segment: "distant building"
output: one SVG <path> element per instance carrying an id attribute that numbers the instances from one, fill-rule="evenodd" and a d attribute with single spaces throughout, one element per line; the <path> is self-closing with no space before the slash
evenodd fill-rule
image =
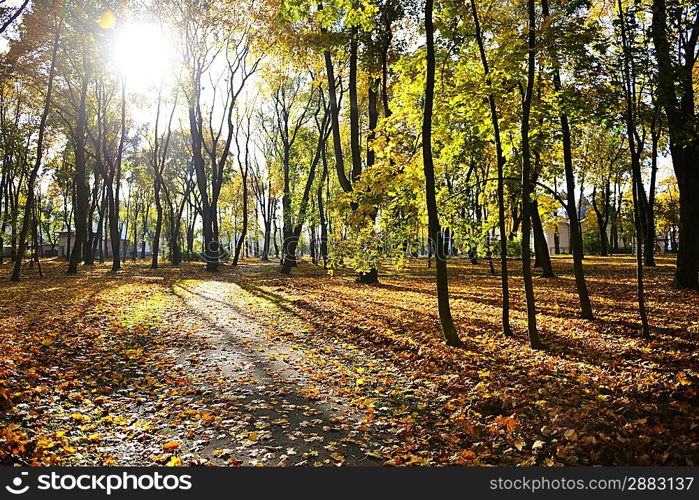
<path id="1" fill-rule="evenodd" d="M 60 232 L 55 256 L 61 258 L 67 258 L 70 254 L 75 243 L 75 232 Z M 120 243 L 121 255 L 126 258 L 132 258 L 134 250 L 133 242 L 126 239 L 122 238 Z M 107 240 L 106 246 L 105 259 L 112 259 L 112 254 L 111 241 Z M 102 240 L 95 251 L 98 258 L 101 256 L 101 252 L 105 251 L 105 241 Z M 152 256 L 152 251 L 150 242 L 145 241 L 145 256 Z M 136 255 L 140 258 L 142 251 L 144 242 L 139 240 L 136 250 Z"/>
<path id="2" fill-rule="evenodd" d="M 545 237 L 550 254 L 572 254 L 570 223 L 567 211 L 561 206 L 554 215 L 555 219 L 554 223 L 544 227 Z M 578 208 L 582 233 L 584 234 L 589 223 L 587 219 L 587 214 L 592 208 L 590 203 L 584 196 Z"/>

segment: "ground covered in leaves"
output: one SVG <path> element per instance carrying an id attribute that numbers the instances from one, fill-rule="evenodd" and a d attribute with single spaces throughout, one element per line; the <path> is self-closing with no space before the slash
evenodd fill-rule
<path id="1" fill-rule="evenodd" d="M 47 262 L 43 279 L 28 271 L 22 284 L 4 284 L 0 304 L 0 464 L 122 465 L 419 465 L 442 464 L 477 465 L 691 465 L 698 464 L 699 294 L 671 289 L 672 260 L 664 258 L 646 274 L 652 341 L 640 340 L 632 258 L 588 258 L 585 265 L 597 320 L 579 320 L 570 260 L 555 258 L 556 279 L 536 278 L 539 327 L 548 349 L 539 353 L 526 347 L 523 289 L 515 268 L 513 303 L 514 340 L 501 336 L 499 277 L 490 275 L 487 265 L 458 260 L 450 262 L 453 313 L 465 347 L 457 350 L 443 345 L 435 306 L 433 274 L 421 260 L 402 270 L 383 269 L 380 286 L 357 285 L 351 273 L 328 275 L 320 268 L 304 263 L 289 277 L 278 274 L 276 265 L 249 261 L 237 269 L 224 266 L 219 274 L 206 274 L 198 264 L 150 271 L 145 264 L 129 264 L 117 275 L 100 266 L 66 277 L 63 263 Z"/>

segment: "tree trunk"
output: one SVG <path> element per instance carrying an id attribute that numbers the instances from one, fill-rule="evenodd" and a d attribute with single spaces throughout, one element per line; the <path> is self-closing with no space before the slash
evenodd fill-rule
<path id="1" fill-rule="evenodd" d="M 336 93 L 334 70 L 330 51 L 325 50 L 324 54 L 326 69 L 329 98 L 329 102 L 331 114 L 331 123 L 333 139 L 333 144 L 336 169 L 340 185 L 344 192 L 348 193 L 352 192 L 352 186 L 345 173 L 342 146 L 342 140 L 339 119 L 339 110 Z M 320 32 L 324 33 L 327 31 L 324 27 Z"/>
<path id="2" fill-rule="evenodd" d="M 27 183 L 27 195 L 25 205 L 24 215 L 17 254 L 14 265 L 11 281 L 15 282 L 19 282 L 23 256 L 26 246 L 26 240 L 30 222 L 32 218 L 32 212 L 34 208 L 34 197 L 35 199 L 34 187 L 43 158 L 44 148 L 44 139 L 49 112 L 50 110 L 55 72 L 55 68 L 63 20 L 62 15 L 56 27 L 52 52 L 47 90 L 44 107 L 39 126 L 37 144 L 36 157 L 35 162 Z M 2 249 L 0 246 L 0 253 Z"/>
<path id="3" fill-rule="evenodd" d="M 379 82 L 376 78 L 371 84 L 368 93 L 369 133 L 367 139 L 367 167 L 372 167 L 375 162 L 375 154 L 372 143 L 375 138 L 375 132 L 378 122 L 378 89 Z M 378 267 L 372 266 L 368 271 L 359 273 L 357 280 L 359 284 L 376 284 L 379 282 L 378 277 Z M 367 217 L 372 225 L 375 223 L 377 212 L 372 209 L 372 213 Z M 361 158 L 357 151 L 357 157 L 359 157 L 359 171 L 361 174 Z M 356 155 L 353 150 L 353 157 Z"/>
<path id="4" fill-rule="evenodd" d="M 498 214 L 501 266 L 502 302 L 502 322 L 503 334 L 507 337 L 512 337 L 509 315 L 510 303 L 509 296 L 509 276 L 507 258 L 507 243 L 505 235 L 506 231 L 504 189 L 504 169 L 505 161 L 500 133 L 499 118 L 494 95 L 488 95 L 488 100 L 496 150 L 498 184 L 497 188 Z M 471 0 L 472 13 L 474 21 L 477 41 L 481 60 L 486 79 L 490 81 L 490 73 L 477 11 L 475 0 Z"/>
<path id="5" fill-rule="evenodd" d="M 328 265 L 328 230 L 323 199 L 323 188 L 328 176 L 328 169 L 326 153 L 326 149 L 324 146 L 321 152 L 321 157 L 323 165 L 323 172 L 317 190 L 318 208 L 319 212 L 320 230 L 320 244 L 319 248 L 324 268 L 327 269 Z"/>
<path id="6" fill-rule="evenodd" d="M 148 220 L 150 210 L 150 206 L 149 204 L 144 214 L 143 225 L 143 238 L 141 246 L 141 259 L 144 260 L 146 259 L 146 238 L 147 234 Z"/>
<path id="7" fill-rule="evenodd" d="M 539 210 L 538 199 L 533 199 L 530 206 L 532 224 L 535 246 L 536 260 L 535 267 L 542 268 L 542 277 L 547 278 L 551 278 L 555 277 L 550 256 L 548 245 L 545 237 L 545 233 Z"/>
<path id="8" fill-rule="evenodd" d="M 699 196 L 699 144 L 696 139 L 697 135 L 697 120 L 694 107 L 694 91 L 693 70 L 696 59 L 694 54 L 699 30 L 697 16 L 691 35 L 692 43 L 686 43 L 688 53 L 684 54 L 685 65 L 679 71 L 675 71 L 667 35 L 667 17 L 665 0 L 652 0 L 652 32 L 658 69 L 658 93 L 667 117 L 671 153 L 680 195 L 679 245 L 674 285 L 678 288 L 699 288 Z M 677 97 L 676 80 L 680 88 L 682 97 Z"/>
<path id="9" fill-rule="evenodd" d="M 639 311 L 642 323 L 642 336 L 646 339 L 650 338 L 648 319 L 645 305 L 643 271 L 643 242 L 645 237 L 643 219 L 645 215 L 639 194 L 643 187 L 641 167 L 641 150 L 636 147 L 636 132 L 634 120 L 634 113 L 635 93 L 630 68 L 631 51 L 627 41 L 625 23 L 621 0 L 617 0 L 618 12 L 621 32 L 623 53 L 623 88 L 626 104 L 626 111 L 625 116 L 627 137 L 631 159 L 632 175 L 632 185 L 633 213 L 636 235 L 636 260 L 637 296 Z"/>
<path id="10" fill-rule="evenodd" d="M 350 127 L 350 140 L 352 164 L 352 184 L 358 181 L 362 172 L 362 162 L 360 144 L 359 109 L 357 91 L 357 77 L 358 51 L 357 28 L 352 28 L 350 43 L 349 78 Z"/>
<path id="11" fill-rule="evenodd" d="M 238 265 L 244 241 L 247 236 L 248 226 L 248 196 L 247 181 L 248 173 L 246 164 L 244 173 L 242 175 L 242 180 L 243 216 L 243 225 L 240 237 L 236 245 L 234 258 L 232 265 L 237 266 Z"/>
<path id="12" fill-rule="evenodd" d="M 89 79 L 89 72 L 86 67 L 82 82 L 80 103 L 78 110 L 78 116 L 74 139 L 75 147 L 75 167 L 74 180 L 76 192 L 75 231 L 75 242 L 71 254 L 68 270 L 68 274 L 76 274 L 78 265 L 87 252 L 87 241 L 88 191 L 86 183 L 86 154 L 85 150 L 86 102 Z"/>
<path id="13" fill-rule="evenodd" d="M 121 261 L 120 257 L 121 245 L 121 232 L 119 228 L 120 193 L 121 171 L 121 166 L 126 130 L 126 95 L 125 84 L 122 80 L 121 97 L 121 106 L 120 139 L 116 159 L 108 188 L 109 216 L 109 221 L 112 252 L 112 271 L 116 272 L 121 269 Z"/>
<path id="14" fill-rule="evenodd" d="M 651 176 L 648 197 L 648 201 L 645 214 L 646 222 L 645 248 L 644 253 L 644 264 L 648 267 L 655 267 L 656 263 L 654 258 L 656 237 L 655 216 L 655 211 L 654 206 L 658 166 L 657 162 L 658 158 L 658 148 L 659 134 L 655 127 L 655 122 L 651 126 L 652 147 L 651 158 Z"/>
<path id="15" fill-rule="evenodd" d="M 529 17 L 528 32 L 528 71 L 527 86 L 524 98 L 521 129 L 522 149 L 522 253 L 523 276 L 527 309 L 528 333 L 531 347 L 538 350 L 543 347 L 539 337 L 536 319 L 536 309 L 532 275 L 530 250 L 531 228 L 531 210 L 532 204 L 531 195 L 532 191 L 531 182 L 531 161 L 530 140 L 529 136 L 531 107 L 534 87 L 536 55 L 536 17 L 534 0 L 528 0 L 528 13 Z"/>
<path id="16" fill-rule="evenodd" d="M 160 239 L 162 230 L 163 216 L 163 212 L 162 203 L 160 197 L 160 182 L 157 175 L 156 176 L 154 190 L 154 197 L 156 209 L 156 220 L 155 231 L 152 246 L 151 269 L 157 269 L 159 265 L 158 261 L 159 257 L 160 243 Z"/>
<path id="17" fill-rule="evenodd" d="M 566 209 L 570 225 L 571 247 L 573 258 L 573 265 L 577 291 L 578 293 L 582 319 L 594 319 L 587 286 L 584 274 L 583 257 L 583 245 L 575 197 L 575 182 L 570 129 L 568 117 L 565 112 L 561 112 L 559 116 L 561 127 L 564 162 L 564 166 L 566 181 L 567 198 Z M 556 63 L 554 63 L 553 72 L 554 89 L 558 94 L 562 89 L 560 73 Z M 542 0 L 542 9 L 545 21 L 549 16 L 548 0 Z"/>
<path id="18" fill-rule="evenodd" d="M 436 196 L 435 177 L 432 153 L 432 118 L 434 102 L 435 73 L 436 63 L 434 40 L 433 13 L 433 0 L 426 0 L 424 22 L 426 41 L 426 58 L 427 68 L 422 133 L 423 137 L 422 146 L 427 208 L 429 223 L 429 234 L 432 244 L 436 250 L 436 263 L 437 295 L 439 314 L 443 332 L 447 344 L 451 346 L 458 346 L 462 344 L 453 322 L 449 300 L 447 258 L 439 249 L 443 248 L 442 239 L 442 232 L 440 227 Z"/>

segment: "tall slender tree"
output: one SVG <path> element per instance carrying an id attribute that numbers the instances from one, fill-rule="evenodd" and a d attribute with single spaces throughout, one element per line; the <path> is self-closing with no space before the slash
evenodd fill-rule
<path id="1" fill-rule="evenodd" d="M 435 79 L 436 63 L 433 16 L 433 0 L 426 0 L 424 11 L 424 26 L 426 41 L 426 77 L 422 132 L 422 143 L 423 163 L 430 243 L 434 249 L 436 273 L 438 310 L 443 333 L 448 345 L 458 347 L 462 344 L 455 327 L 451 313 L 448 278 L 447 257 L 444 252 L 443 233 L 440 224 L 436 197 L 435 176 L 432 146 L 432 124 L 434 105 Z"/>
<path id="2" fill-rule="evenodd" d="M 58 15 L 58 5 L 53 3 L 53 17 L 54 33 L 47 87 L 43 110 L 39 125 L 35 161 L 27 182 L 27 193 L 22 226 L 19 237 L 19 242 L 12 275 L 10 280 L 17 283 L 20 279 L 21 267 L 26 245 L 26 241 L 31 221 L 34 220 L 35 185 L 38 174 L 41 167 L 44 153 L 44 143 L 47 123 L 51 107 L 54 81 L 56 70 L 56 63 L 63 25 L 63 14 Z"/>
<path id="3" fill-rule="evenodd" d="M 542 345 L 538 333 L 537 327 L 535 297 L 533 286 L 530 249 L 531 227 L 531 218 L 530 211 L 532 206 L 531 199 L 532 192 L 531 177 L 530 124 L 531 109 L 533 97 L 536 65 L 536 13 L 534 0 L 528 0 L 527 5 L 528 18 L 527 37 L 527 84 L 523 96 L 521 133 L 522 153 L 522 252 L 523 276 L 527 308 L 528 333 L 531 346 L 535 349 L 541 349 Z"/>

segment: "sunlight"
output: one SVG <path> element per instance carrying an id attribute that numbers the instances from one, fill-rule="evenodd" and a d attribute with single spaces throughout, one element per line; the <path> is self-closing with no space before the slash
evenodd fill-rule
<path id="1" fill-rule="evenodd" d="M 125 79 L 130 90 L 138 92 L 144 92 L 150 88 L 164 82 L 172 71 L 172 53 L 171 46 L 168 36 L 159 25 L 144 23 L 136 23 L 126 25 L 117 30 L 112 56 L 117 70 Z"/>

